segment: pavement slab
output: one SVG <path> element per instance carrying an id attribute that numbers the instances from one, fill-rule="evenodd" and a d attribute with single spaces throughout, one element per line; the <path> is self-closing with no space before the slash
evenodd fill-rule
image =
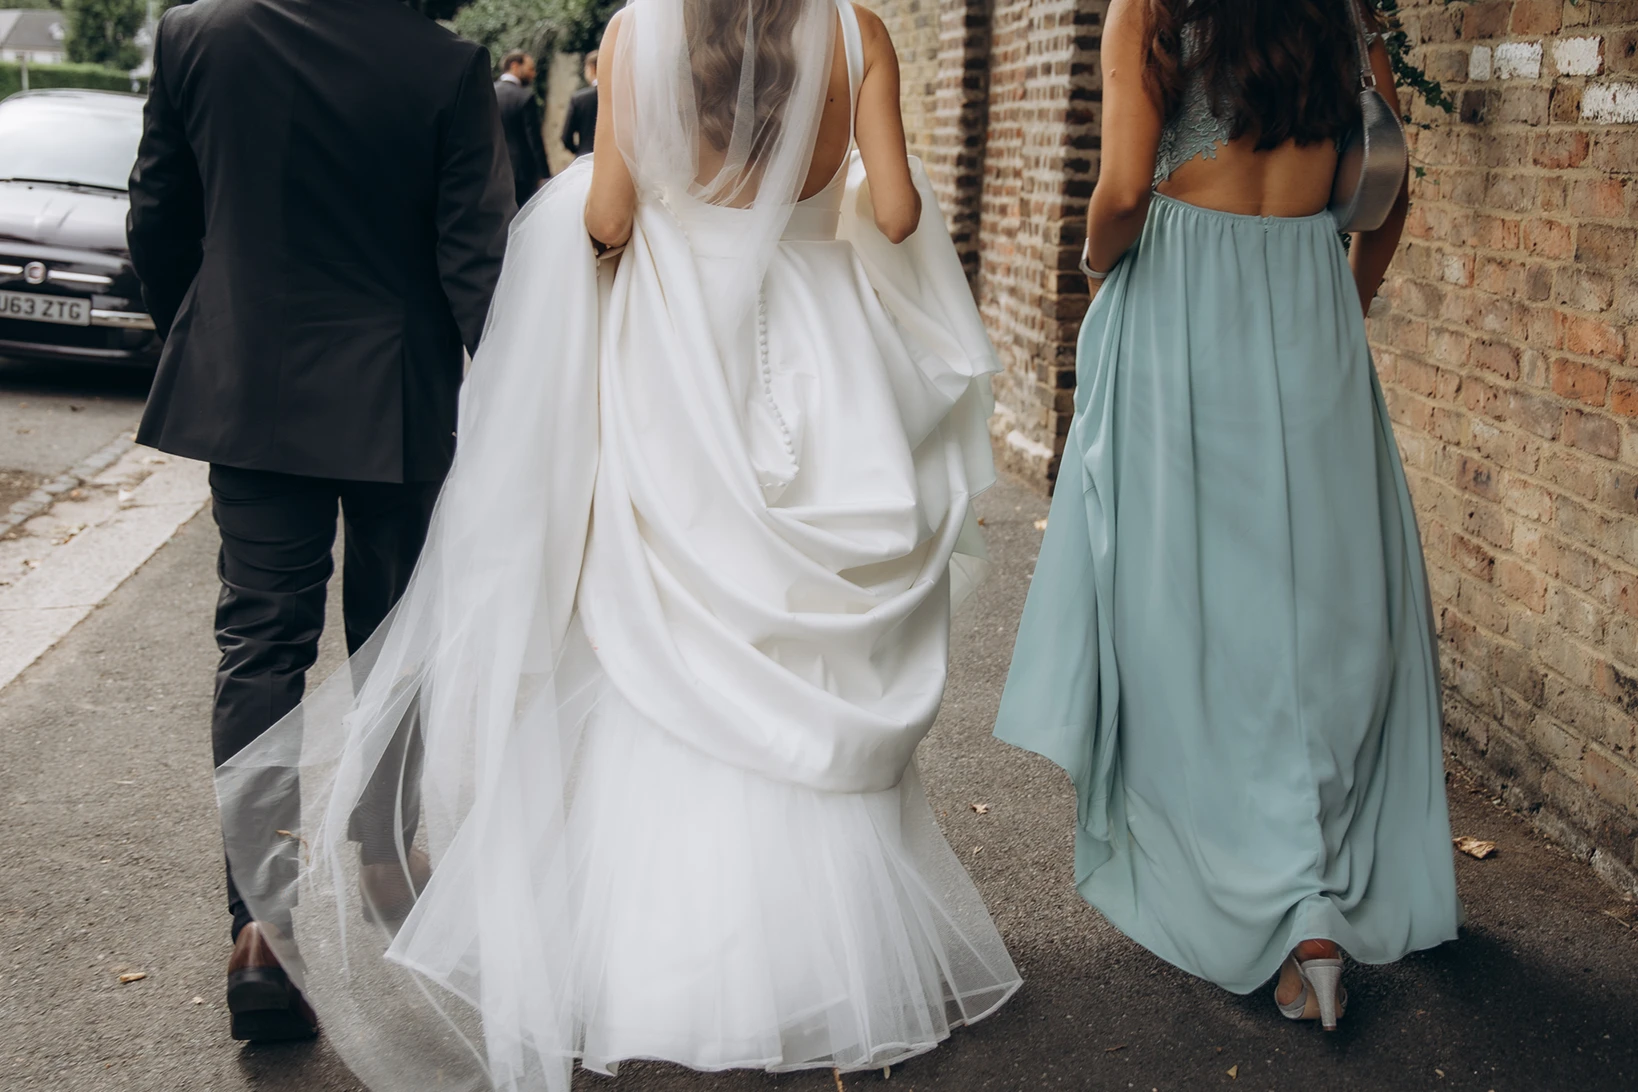
<path id="1" fill-rule="evenodd" d="M 66 492 L 0 540 L 0 688 L 4 686 L 81 621 L 202 508 L 209 496 L 205 464 L 131 447 L 109 465 Z"/>
<path id="2" fill-rule="evenodd" d="M 1237 998 L 1170 967 L 1119 935 L 1073 892 L 1070 871 L 1072 798 L 1065 776 L 1047 762 L 994 741 L 988 734 L 1038 545 L 1045 501 L 1007 480 L 980 500 L 995 570 L 955 619 L 950 695 L 919 761 L 941 824 L 985 896 L 1027 982 L 1003 1011 L 890 1074 L 848 1074 L 843 1092 L 1237 1089 L 1354 1092 L 1451 1089 L 1502 1092 L 1631 1092 L 1638 1083 L 1638 914 L 1584 865 L 1543 842 L 1522 820 L 1457 773 L 1449 782 L 1456 831 L 1498 843 L 1486 860 L 1458 857 L 1458 880 L 1471 917 L 1462 939 L 1385 968 L 1350 967 L 1351 1011 L 1334 1036 L 1278 1017 L 1268 989 Z M 360 1086 L 323 1041 L 257 1049 L 228 1041 L 221 989 L 228 944 L 208 745 L 216 533 L 202 512 L 0 694 L 0 1083 L 5 1092 L 134 1089 L 174 1092 L 351 1092 Z M 631 1064 L 615 1080 L 579 1074 L 576 1092 L 749 1092 L 769 1089 L 837 1092 L 830 1072 L 697 1074 L 664 1065 Z M 340 627 L 331 623 L 321 664 L 340 664 Z M 147 977 L 121 986 L 117 976 L 138 971 Z"/>

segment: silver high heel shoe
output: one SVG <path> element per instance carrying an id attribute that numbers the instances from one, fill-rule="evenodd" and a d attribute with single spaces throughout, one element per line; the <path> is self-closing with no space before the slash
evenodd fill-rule
<path id="1" fill-rule="evenodd" d="M 1291 1020 L 1319 1019 L 1324 1030 L 1335 1031 L 1340 1017 L 1346 1013 L 1347 993 L 1340 985 L 1343 965 L 1342 958 L 1322 958 L 1300 961 L 1293 955 L 1285 961 L 1296 970 L 1303 988 L 1296 998 L 1288 1004 L 1275 1001 L 1282 1015 Z"/>

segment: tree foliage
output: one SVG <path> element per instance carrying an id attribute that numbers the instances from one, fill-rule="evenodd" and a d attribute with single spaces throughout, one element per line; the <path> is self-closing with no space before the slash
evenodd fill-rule
<path id="1" fill-rule="evenodd" d="M 66 23 L 65 47 L 68 58 L 72 62 L 102 65 L 110 68 L 129 70 L 141 63 L 142 54 L 134 39 L 146 21 L 147 7 L 143 0 L 63 0 Z"/>
<path id="2" fill-rule="evenodd" d="M 622 5 L 623 0 L 475 0 L 455 14 L 454 26 L 459 33 L 486 46 L 496 60 L 509 50 L 524 49 L 541 58 L 558 51 L 576 53 L 596 48 L 607 22 Z"/>

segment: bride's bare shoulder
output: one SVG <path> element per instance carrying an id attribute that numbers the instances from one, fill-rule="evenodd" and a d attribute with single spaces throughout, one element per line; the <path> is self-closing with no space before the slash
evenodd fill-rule
<path id="1" fill-rule="evenodd" d="M 889 31 L 880 16 L 870 9 L 856 3 L 852 5 L 860 28 L 866 66 L 876 59 L 896 56 Z"/>
<path id="2" fill-rule="evenodd" d="M 612 48 L 617 41 L 620 30 L 630 9 L 622 8 L 613 14 L 606 25 L 600 43 L 600 54 L 613 58 Z"/>

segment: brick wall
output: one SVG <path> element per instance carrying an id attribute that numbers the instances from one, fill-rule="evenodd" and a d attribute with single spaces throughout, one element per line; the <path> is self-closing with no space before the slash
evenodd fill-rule
<path id="1" fill-rule="evenodd" d="M 988 104 L 975 285 L 981 311 L 1005 368 L 995 383 L 998 413 L 992 424 L 1000 464 L 1044 484 L 1055 477 L 1072 409 L 1075 339 L 1088 302 L 1086 281 L 1076 271 L 1096 161 L 1095 143 L 1101 115 L 1096 66 L 1105 3 L 1088 0 L 996 0 L 991 9 Z"/>
<path id="2" fill-rule="evenodd" d="M 1415 181 L 1406 241 L 1392 269 L 1370 332 L 1421 521 L 1440 630 L 1451 748 L 1501 795 L 1623 887 L 1638 888 L 1638 388 L 1638 227 L 1638 0 L 1499 0 L 1461 5 L 1400 0 L 1421 61 L 1461 105 L 1458 119 L 1416 110 L 1433 127 L 1413 134 L 1413 159 L 1426 173 Z"/>
<path id="3" fill-rule="evenodd" d="M 911 151 L 925 160 L 1005 370 L 996 383 L 998 411 L 992 425 L 1002 465 L 1046 487 L 1056 474 L 1072 401 L 1075 338 L 1088 301 L 1085 282 L 1075 271 L 1096 162 L 1099 99 L 1096 66 L 1105 0 L 870 0 L 894 36 L 904 74 L 903 105 Z"/>

